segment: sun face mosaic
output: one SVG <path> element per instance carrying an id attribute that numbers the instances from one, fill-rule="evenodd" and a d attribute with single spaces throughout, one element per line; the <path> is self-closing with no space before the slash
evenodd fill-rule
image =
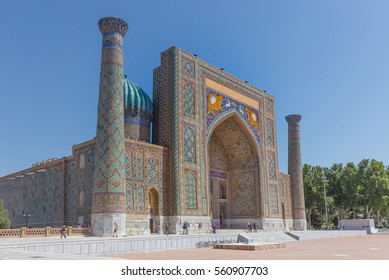
<path id="1" fill-rule="evenodd" d="M 210 88 L 206 88 L 207 100 L 207 118 L 206 116 L 207 124 L 207 130 L 208 132 L 214 122 L 220 115 L 229 113 L 230 112 L 234 112 L 243 118 L 250 128 L 254 134 L 259 144 L 260 140 L 260 134 L 259 129 L 260 127 L 259 110 L 252 108 L 245 104 L 231 98 Z"/>

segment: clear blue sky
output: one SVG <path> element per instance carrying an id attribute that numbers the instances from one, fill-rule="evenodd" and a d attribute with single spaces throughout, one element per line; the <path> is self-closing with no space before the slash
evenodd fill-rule
<path id="1" fill-rule="evenodd" d="M 101 48 L 101 36 L 96 23 L 103 16 L 121 17 L 130 25 L 125 40 L 125 73 L 148 93 L 152 95 L 152 70 L 159 65 L 160 53 L 173 45 L 194 53 L 204 60 L 273 95 L 276 101 L 279 165 L 280 171 L 287 172 L 287 124 L 284 117 L 293 113 L 302 114 L 301 129 L 303 162 L 315 165 L 329 166 L 335 163 L 359 162 L 362 158 L 373 158 L 388 164 L 389 152 L 388 106 L 389 100 L 389 1 L 270 1 L 258 0 L 246 1 L 174 0 L 152 1 L 148 0 L 72 1 L 25 1 L 2 2 L 0 13 L 1 38 L 0 55 L 0 176 L 30 167 L 33 163 L 54 157 L 71 156 L 71 146 L 91 139 L 95 136 Z"/>

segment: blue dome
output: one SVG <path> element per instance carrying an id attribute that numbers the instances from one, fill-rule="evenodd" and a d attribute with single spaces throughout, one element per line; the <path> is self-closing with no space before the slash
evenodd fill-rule
<path id="1" fill-rule="evenodd" d="M 131 115 L 136 114 L 144 115 L 144 116 L 152 118 L 153 112 L 153 106 L 152 102 L 150 98 L 143 89 L 142 89 L 136 84 L 129 80 L 125 77 L 123 85 L 124 97 L 124 103 L 125 113 L 130 113 Z"/>

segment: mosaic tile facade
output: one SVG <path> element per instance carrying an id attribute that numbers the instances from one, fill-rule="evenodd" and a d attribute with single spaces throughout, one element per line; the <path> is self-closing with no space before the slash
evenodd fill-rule
<path id="1" fill-rule="evenodd" d="M 273 148 L 275 146 L 274 135 L 274 129 L 273 120 L 269 119 L 267 119 L 266 122 L 266 134 L 267 146 Z"/>
<path id="2" fill-rule="evenodd" d="M 193 87 L 190 83 L 186 83 L 184 86 L 183 91 L 183 114 L 186 118 L 187 117 L 194 119 L 195 117 L 195 93 Z"/>
<path id="3" fill-rule="evenodd" d="M 98 107 L 98 113 L 96 137 L 95 154 L 93 201 L 93 207 L 92 211 L 94 214 L 105 213 L 125 213 L 126 209 L 125 205 L 126 201 L 125 194 L 125 173 L 124 124 L 123 61 L 123 38 L 128 28 L 127 24 L 122 20 L 114 18 L 104 18 L 99 21 L 99 27 L 103 36 L 102 53 Z"/>
<path id="4" fill-rule="evenodd" d="M 270 193 L 271 209 L 272 214 L 275 215 L 279 214 L 278 200 L 277 193 L 277 187 L 272 185 Z"/>
<path id="5" fill-rule="evenodd" d="M 277 180 L 277 174 L 276 176 L 277 170 L 275 158 L 275 156 L 273 152 L 269 152 L 268 157 L 268 165 L 269 175 L 269 179 L 275 181 Z"/>
<path id="6" fill-rule="evenodd" d="M 208 133 L 213 123 L 217 118 L 220 115 L 227 112 L 232 111 L 236 112 L 239 115 L 245 120 L 254 134 L 259 144 L 260 138 L 259 124 L 260 120 L 259 117 L 260 115 L 258 109 L 250 107 L 245 104 L 233 99 L 226 96 L 221 93 L 209 88 L 206 88 L 207 94 L 207 127 Z"/>
<path id="7" fill-rule="evenodd" d="M 186 209 L 197 209 L 197 184 L 196 175 L 191 171 L 187 171 L 185 177 L 185 197 L 186 195 L 185 205 Z"/>
<path id="8" fill-rule="evenodd" d="M 0 178 L 0 198 L 4 198 L 9 209 L 13 225 L 21 225 L 23 220 L 19 213 L 31 211 L 34 215 L 30 220 L 38 225 L 75 224 L 81 220 L 88 225 L 96 214 L 125 214 L 125 234 L 146 234 L 155 228 L 158 222 L 168 222 L 173 233 L 181 232 L 181 216 L 194 224 L 202 222 L 206 231 L 212 222 L 224 227 L 241 228 L 241 219 L 249 219 L 265 226 L 264 219 L 292 219 L 298 216 L 292 211 L 295 196 L 301 198 L 301 194 L 292 192 L 296 180 L 287 175 L 278 173 L 278 158 L 274 102 L 273 97 L 180 49 L 173 47 L 161 53 L 161 65 L 154 70 L 153 85 L 152 123 L 152 144 L 148 142 L 149 128 L 140 115 L 134 114 L 127 118 L 123 112 L 123 38 L 127 30 L 126 22 L 113 18 L 106 18 L 98 23 L 103 37 L 96 139 L 73 147 L 73 155 L 44 165 L 46 171 L 38 172 L 39 166 Z M 291 160 L 298 166 L 299 142 L 290 142 Z M 139 126 L 144 128 L 140 134 Z"/>
<path id="9" fill-rule="evenodd" d="M 233 185 L 232 194 L 232 215 L 239 217 L 256 216 L 256 187 L 255 172 L 246 172 L 242 173 L 234 174 L 232 181 L 232 187 Z"/>
<path id="10" fill-rule="evenodd" d="M 282 207 L 281 211 L 282 209 L 281 217 L 285 219 L 292 219 L 293 217 L 292 204 L 292 198 L 291 196 L 292 192 L 291 188 L 290 175 L 281 173 L 279 173 L 279 186 L 278 184 L 279 192 L 279 198 L 280 204 Z"/>
<path id="11" fill-rule="evenodd" d="M 195 126 L 190 126 L 192 125 L 185 124 L 184 137 L 184 161 L 190 163 L 196 163 L 196 131 Z"/>

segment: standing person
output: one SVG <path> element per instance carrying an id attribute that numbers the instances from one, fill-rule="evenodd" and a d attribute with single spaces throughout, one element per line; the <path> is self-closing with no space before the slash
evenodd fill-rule
<path id="1" fill-rule="evenodd" d="M 249 232 L 250 223 L 248 220 L 246 223 L 246 232 Z"/>
<path id="2" fill-rule="evenodd" d="M 114 226 L 113 233 L 113 237 L 118 237 L 118 225 L 115 221 Z"/>
<path id="3" fill-rule="evenodd" d="M 63 236 L 66 240 L 66 228 L 64 225 L 60 230 L 61 238 L 61 240 Z"/>
<path id="4" fill-rule="evenodd" d="M 186 235 L 187 233 L 187 222 L 185 221 L 182 228 L 183 230 L 183 234 Z"/>
<path id="5" fill-rule="evenodd" d="M 198 227 L 199 231 L 199 235 L 200 234 L 202 227 L 202 222 L 199 222 Z"/>
<path id="6" fill-rule="evenodd" d="M 160 235 L 161 233 L 161 227 L 160 223 L 158 223 L 157 230 L 157 234 Z"/>
<path id="7" fill-rule="evenodd" d="M 165 232 L 167 236 L 169 233 L 169 228 L 168 223 L 165 223 Z"/>
<path id="8" fill-rule="evenodd" d="M 254 223 L 253 226 L 254 231 L 256 234 L 257 230 L 256 223 Z"/>
<path id="9" fill-rule="evenodd" d="M 216 225 L 214 222 L 212 225 L 212 230 L 215 235 L 216 233 Z"/>

